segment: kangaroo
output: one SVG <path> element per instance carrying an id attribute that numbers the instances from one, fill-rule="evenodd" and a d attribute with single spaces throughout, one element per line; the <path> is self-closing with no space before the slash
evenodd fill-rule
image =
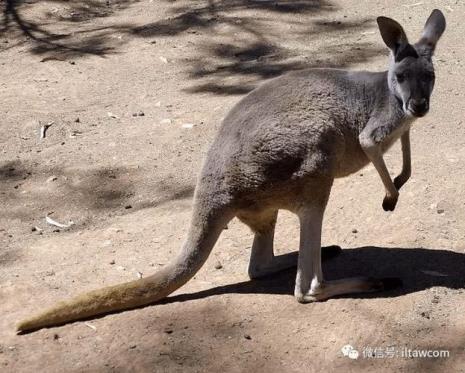
<path id="1" fill-rule="evenodd" d="M 386 190 L 382 206 L 385 211 L 393 211 L 398 200 L 399 190 L 411 176 L 411 161 L 409 131 L 412 121 L 427 114 L 435 79 L 432 56 L 446 25 L 445 17 L 440 10 L 434 10 L 427 20 L 420 41 L 411 45 L 401 25 L 391 18 L 379 17 L 377 21 L 382 38 L 391 52 L 388 70 L 383 72 L 350 71 L 335 69 L 319 68 L 297 71 L 267 81 L 239 101 L 225 118 L 207 155 L 194 195 L 193 215 L 187 237 L 178 256 L 157 273 L 142 279 L 93 291 L 60 303 L 39 315 L 19 323 L 17 331 L 22 333 L 108 313 L 148 305 L 164 298 L 190 280 L 206 261 L 221 232 L 231 219 L 237 217 L 252 229 L 254 235 L 248 272 L 251 279 L 268 275 L 298 265 L 294 293 L 298 302 L 305 303 L 324 300 L 337 295 L 384 290 L 393 283 L 388 280 L 359 277 L 328 281 L 323 278 L 321 238 L 322 220 L 334 178 L 346 177 L 372 162 Z M 273 252 L 274 229 L 279 208 L 289 210 L 298 216 L 300 224 L 300 242 L 298 256 L 293 253 L 277 256 Z M 383 153 L 400 137 L 403 160 L 402 171 L 393 181 L 383 159 Z"/>

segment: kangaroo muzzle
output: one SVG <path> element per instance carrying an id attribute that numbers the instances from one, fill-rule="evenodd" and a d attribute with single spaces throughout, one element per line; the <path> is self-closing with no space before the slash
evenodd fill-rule
<path id="1" fill-rule="evenodd" d="M 410 99 L 407 104 L 407 108 L 408 110 L 413 116 L 418 117 L 422 117 L 426 115 L 429 110 L 429 103 L 428 99 L 424 98 L 420 98 L 422 99 Z"/>

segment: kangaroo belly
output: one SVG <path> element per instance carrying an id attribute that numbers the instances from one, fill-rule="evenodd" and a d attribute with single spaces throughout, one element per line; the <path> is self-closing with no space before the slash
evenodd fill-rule
<path id="1" fill-rule="evenodd" d="M 368 159 L 355 136 L 346 136 L 343 151 L 338 154 L 334 177 L 338 178 L 345 177 L 358 171 L 364 167 L 369 163 L 369 159 Z"/>
<path id="2" fill-rule="evenodd" d="M 369 160 L 364 153 L 362 149 L 359 151 L 351 151 L 351 154 L 344 156 L 338 164 L 336 170 L 335 178 L 345 177 L 358 171 L 364 167 L 369 163 Z"/>

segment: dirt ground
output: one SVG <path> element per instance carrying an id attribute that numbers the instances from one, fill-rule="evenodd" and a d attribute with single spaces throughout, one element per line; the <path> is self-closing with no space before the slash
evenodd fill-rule
<path id="1" fill-rule="evenodd" d="M 308 1 L 226 0 L 56 1 L 0 1 L 4 12 L 0 27 L 0 208 L 0 371 L 7 372 L 414 372 L 465 372 L 465 243 L 465 172 L 465 136 L 463 110 L 465 79 L 463 38 L 465 3 L 460 0 L 427 1 Z M 383 186 L 372 166 L 335 184 L 324 220 L 323 243 L 343 246 L 343 254 L 325 263 L 324 272 L 330 278 L 357 275 L 400 277 L 404 284 L 400 289 L 376 294 L 344 297 L 304 306 L 293 298 L 294 270 L 267 280 L 249 282 L 246 271 L 253 234 L 236 220 L 223 233 L 206 265 L 191 282 L 162 304 L 16 337 L 14 323 L 70 295 L 154 273 L 177 253 L 188 225 L 195 180 L 207 148 L 228 109 L 261 81 L 292 70 L 316 66 L 336 66 L 354 69 L 382 70 L 387 66 L 387 51 L 376 28 L 376 16 L 387 15 L 400 21 L 414 41 L 433 7 L 442 9 L 449 24 L 435 55 L 437 80 L 430 114 L 414 124 L 412 136 L 413 176 L 402 190 L 397 209 L 392 214 L 382 211 Z M 277 251 L 288 252 L 298 248 L 297 219 L 283 211 L 277 227 Z M 405 349 L 448 350 L 449 358 L 389 357 L 388 351 Z M 402 167 L 398 144 L 385 157 L 393 175 Z M 359 359 L 348 359 L 340 350 L 348 343 L 360 352 Z M 70 228 L 58 229 L 45 223 L 46 214 L 61 223 L 75 222 Z M 362 356 L 375 348 L 385 356 Z M 50 124 L 43 140 L 39 136 L 41 126 Z"/>

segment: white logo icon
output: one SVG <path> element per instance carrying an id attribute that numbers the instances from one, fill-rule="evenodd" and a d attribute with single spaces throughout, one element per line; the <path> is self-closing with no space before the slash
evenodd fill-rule
<path id="1" fill-rule="evenodd" d="M 346 345 L 342 347 L 341 351 L 343 355 L 351 359 L 358 359 L 359 355 L 359 353 L 355 348 L 350 345 Z"/>

